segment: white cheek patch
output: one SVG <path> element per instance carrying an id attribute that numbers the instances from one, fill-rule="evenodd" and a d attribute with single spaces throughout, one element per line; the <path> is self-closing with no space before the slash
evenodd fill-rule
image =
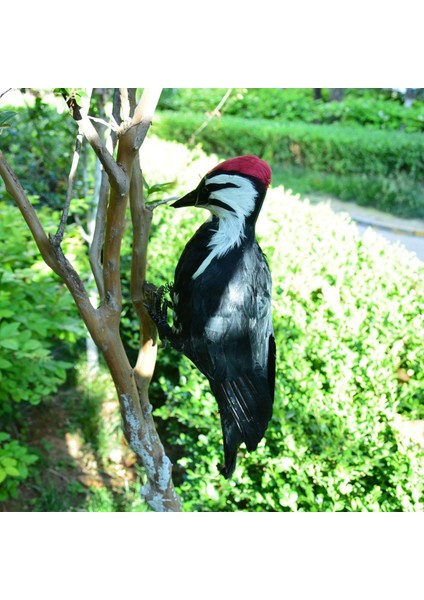
<path id="1" fill-rule="evenodd" d="M 224 185 L 230 183 L 236 187 L 225 187 L 221 189 L 213 191 L 210 196 L 211 200 L 216 199 L 229 206 L 239 219 L 244 221 L 253 211 L 255 207 L 255 201 L 257 192 L 252 182 L 247 178 L 236 175 L 225 174 L 222 174 L 206 178 L 205 185 L 213 184 L 216 185 L 222 184 Z M 222 213 L 229 213 L 224 208 L 216 207 L 212 206 L 209 210 L 221 218 Z"/>
<path id="2" fill-rule="evenodd" d="M 240 245 L 245 237 L 244 230 L 245 220 L 254 211 L 257 192 L 252 182 L 244 177 L 227 174 L 220 174 L 206 178 L 205 185 L 212 184 L 224 184 L 232 183 L 235 187 L 225 187 L 213 191 L 210 195 L 210 200 L 218 200 L 222 206 L 207 206 L 211 213 L 218 217 L 218 229 L 213 235 L 208 245 L 211 251 L 207 258 L 203 261 L 191 279 L 195 279 L 205 271 L 214 258 L 222 258 L 232 247 Z M 227 205 L 229 209 L 224 208 L 222 204 Z"/>

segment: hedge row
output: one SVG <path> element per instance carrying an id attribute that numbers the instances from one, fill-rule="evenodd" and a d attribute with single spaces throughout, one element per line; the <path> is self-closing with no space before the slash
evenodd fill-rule
<path id="1" fill-rule="evenodd" d="M 424 178 L 424 137 L 420 134 L 412 134 L 345 127 L 276 122 L 224 116 L 209 123 L 197 137 L 205 151 L 231 155 L 241 154 L 248 151 L 259 155 L 275 163 L 285 163 L 296 164 L 316 170 L 341 174 L 358 173 L 374 175 L 394 176 L 406 173 L 415 180 Z M 188 113 L 162 112 L 158 118 L 154 130 L 162 137 L 179 141 L 184 143 L 203 122 L 205 116 Z"/>
<path id="2" fill-rule="evenodd" d="M 329 102 L 329 90 L 325 88 L 321 90 L 322 100 L 314 100 L 312 89 L 302 88 L 250 88 L 246 89 L 234 88 L 221 109 L 227 115 L 249 118 L 277 119 L 283 121 L 326 124 L 338 123 L 344 125 L 389 130 L 404 130 L 408 132 L 417 132 L 424 131 L 424 103 L 416 100 L 411 107 L 405 107 L 403 96 L 393 90 L 375 89 L 369 90 L 345 89 L 342 102 Z M 223 99 L 225 91 L 221 88 L 168 88 L 163 91 L 159 107 L 163 110 L 186 111 L 203 114 L 208 113 Z"/>
<path id="3" fill-rule="evenodd" d="M 267 120 L 247 120 L 235 117 L 225 116 L 211 121 L 195 138 L 206 152 L 214 152 L 224 156 L 238 155 L 247 153 L 258 154 L 274 166 L 297 166 L 314 172 L 353 178 L 354 182 L 350 199 L 355 200 L 354 194 L 364 198 L 364 203 L 380 207 L 393 207 L 394 213 L 413 217 L 424 216 L 424 193 L 421 186 L 424 180 L 424 137 L 420 134 L 331 126 L 278 122 Z M 204 116 L 190 113 L 166 112 L 159 113 L 154 125 L 154 132 L 164 139 L 187 142 L 204 121 Z M 369 189 L 375 190 L 370 198 Z"/>

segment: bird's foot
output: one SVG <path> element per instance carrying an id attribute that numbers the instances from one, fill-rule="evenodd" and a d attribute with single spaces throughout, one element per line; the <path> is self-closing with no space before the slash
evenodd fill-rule
<path id="1" fill-rule="evenodd" d="M 172 307 L 172 302 L 165 298 L 164 297 L 166 293 L 172 292 L 172 284 L 167 284 L 158 288 L 152 284 L 146 282 L 144 289 L 144 305 L 149 315 L 157 327 L 159 335 L 162 340 L 169 338 L 169 334 L 171 330 L 167 320 L 168 308 Z"/>

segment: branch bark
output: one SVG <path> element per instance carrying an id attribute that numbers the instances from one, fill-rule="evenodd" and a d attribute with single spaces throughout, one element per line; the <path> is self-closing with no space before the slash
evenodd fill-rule
<path id="1" fill-rule="evenodd" d="M 74 117 L 102 164 L 109 178 L 110 188 L 103 253 L 103 301 L 98 309 L 91 305 L 87 292 L 78 274 L 63 254 L 58 237 L 47 236 L 16 175 L 0 152 L 0 174 L 4 180 L 8 191 L 21 211 L 45 261 L 63 280 L 71 292 L 90 333 L 104 355 L 118 394 L 126 439 L 144 467 L 147 475 L 147 482 L 142 489 L 142 494 L 153 509 L 159 511 L 181 511 L 181 503 L 174 489 L 172 479 L 172 465 L 165 453 L 156 431 L 152 416 L 152 410 L 148 397 L 148 388 L 156 360 L 155 329 L 143 306 L 143 292 L 146 270 L 146 252 L 152 214 L 144 205 L 141 174 L 138 151 L 150 126 L 154 110 L 160 94 L 158 90 L 144 92 L 139 104 L 135 108 L 133 117 L 118 133 L 117 161 L 111 154 L 88 118 L 72 98 L 68 103 Z M 121 340 L 119 330 L 122 302 L 120 267 L 121 244 L 124 231 L 125 213 L 129 195 L 131 199 L 131 207 L 133 226 L 132 285 L 131 290 L 133 302 L 140 320 L 141 347 L 136 367 L 132 369 Z M 101 233 L 95 251 L 96 266 L 92 271 L 100 282 L 101 268 L 98 264 Z"/>

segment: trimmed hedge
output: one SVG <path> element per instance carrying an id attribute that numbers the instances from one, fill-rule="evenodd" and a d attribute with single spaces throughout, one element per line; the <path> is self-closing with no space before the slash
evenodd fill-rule
<path id="1" fill-rule="evenodd" d="M 424 102 L 416 100 L 411 107 L 405 107 L 403 96 L 393 91 L 381 89 L 365 90 L 348 88 L 344 90 L 343 100 L 339 102 L 329 101 L 329 89 L 322 89 L 322 100 L 314 100 L 311 88 L 235 88 L 221 109 L 224 114 L 246 118 L 260 118 L 284 121 L 323 124 L 337 123 L 343 125 L 388 130 L 404 130 L 408 132 L 417 132 L 424 131 Z M 222 99 L 225 92 L 222 88 L 168 88 L 163 91 L 159 106 L 162 110 L 187 111 L 205 114 L 210 112 Z"/>
<path id="2" fill-rule="evenodd" d="M 212 120 L 195 138 L 206 152 L 214 152 L 226 157 L 248 153 L 257 154 L 275 166 L 297 166 L 314 172 L 353 178 L 354 183 L 350 199 L 355 200 L 360 195 L 364 203 L 387 209 L 393 207 L 393 213 L 413 217 L 424 216 L 424 193 L 422 187 L 424 180 L 424 139 L 421 134 L 364 129 L 357 127 L 346 127 L 277 122 L 263 119 L 249 120 L 227 116 Z M 154 132 L 164 139 L 186 142 L 204 121 L 203 115 L 188 113 L 161 112 L 154 123 Z M 395 199 L 399 192 L 401 202 Z M 370 196 L 369 189 L 374 190 Z M 333 191 L 323 189 L 319 191 Z"/>
<path id="3" fill-rule="evenodd" d="M 222 437 L 216 403 L 212 397 L 206 379 L 185 359 L 168 347 L 161 348 L 151 391 L 155 419 L 175 468 L 175 481 L 183 498 L 185 510 L 200 511 L 423 511 L 424 454 L 422 450 L 401 436 L 398 430 L 399 419 L 422 417 L 423 365 L 423 265 L 401 249 L 370 233 L 362 238 L 346 216 L 336 215 L 325 205 L 311 206 L 278 188 L 269 191 L 257 226 L 262 248 L 268 257 L 273 277 L 273 313 L 278 352 L 275 409 L 264 440 L 255 452 L 248 453 L 242 447 L 234 479 L 227 481 L 218 475 L 218 466 L 222 461 Z M 165 209 L 156 213 L 149 253 L 154 258 L 151 273 L 152 281 L 158 285 L 171 279 L 175 257 L 204 216 L 188 209 L 183 213 Z M 400 377 L 407 373 L 407 383 Z"/>

